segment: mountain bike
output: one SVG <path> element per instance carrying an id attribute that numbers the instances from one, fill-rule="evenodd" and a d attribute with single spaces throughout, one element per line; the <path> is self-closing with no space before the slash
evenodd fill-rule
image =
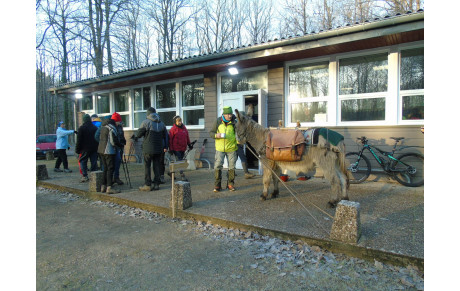
<path id="1" fill-rule="evenodd" d="M 418 153 L 412 152 L 403 153 L 396 157 L 395 156 L 395 152 L 399 152 L 408 148 L 417 147 L 419 146 L 401 146 L 397 149 L 397 144 L 405 137 L 389 137 L 396 141 L 391 152 L 385 151 L 375 146 L 368 144 L 368 139 L 364 136 L 357 138 L 357 139 L 362 145 L 360 152 L 350 152 L 346 154 L 346 158 L 349 163 L 346 168 L 350 174 L 350 184 L 358 184 L 364 182 L 369 176 L 371 172 L 371 164 L 368 157 L 363 154 L 365 150 L 369 151 L 384 171 L 398 181 L 402 185 L 410 187 L 416 187 L 424 185 L 424 156 Z"/>

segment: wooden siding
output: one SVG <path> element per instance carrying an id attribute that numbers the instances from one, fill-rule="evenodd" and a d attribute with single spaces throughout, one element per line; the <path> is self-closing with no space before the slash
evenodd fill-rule
<path id="1" fill-rule="evenodd" d="M 268 126 L 277 126 L 279 120 L 284 120 L 284 66 L 273 68 L 268 68 L 268 98 L 267 102 L 268 106 L 268 116 L 267 120 Z"/>

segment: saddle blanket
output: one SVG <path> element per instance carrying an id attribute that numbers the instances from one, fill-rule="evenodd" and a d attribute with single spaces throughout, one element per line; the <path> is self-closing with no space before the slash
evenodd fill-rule
<path id="1" fill-rule="evenodd" d="M 331 144 L 335 146 L 341 141 L 345 139 L 344 138 L 343 135 L 339 134 L 339 133 L 332 130 L 330 130 L 326 128 L 312 128 L 307 130 L 303 131 L 303 135 L 304 135 L 307 146 L 310 145 L 317 145 L 319 136 L 320 135 L 324 138 Z"/>

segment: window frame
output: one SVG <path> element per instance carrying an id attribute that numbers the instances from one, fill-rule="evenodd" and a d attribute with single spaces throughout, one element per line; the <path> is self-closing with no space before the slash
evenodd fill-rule
<path id="1" fill-rule="evenodd" d="M 98 91 L 93 93 L 94 105 L 95 105 L 94 110 L 94 111 L 98 116 L 101 120 L 106 116 L 111 115 L 110 111 L 111 112 L 113 112 L 113 105 L 112 96 L 112 92 L 108 90 L 104 90 L 106 91 Z M 100 94 L 108 94 L 109 102 L 109 113 L 98 113 L 99 110 L 97 102 L 97 95 L 99 95 Z"/>
<path id="2" fill-rule="evenodd" d="M 330 81 L 334 74 L 331 74 L 331 69 L 335 64 L 332 57 L 328 56 L 329 57 L 321 57 L 291 61 L 284 64 L 285 72 L 284 76 L 286 85 L 285 88 L 285 104 L 286 108 L 285 113 L 286 118 L 285 123 L 285 127 L 295 127 L 297 126 L 296 122 L 291 122 L 292 116 L 292 105 L 294 104 L 318 102 L 327 102 L 326 121 L 310 122 L 301 122 L 301 127 L 322 126 L 331 126 L 335 119 L 330 117 L 335 115 L 331 107 L 335 102 L 332 101 L 333 92 L 335 92 L 335 88 L 331 86 L 334 83 Z M 290 97 L 290 88 L 289 84 L 290 80 L 289 76 L 290 70 L 289 72 L 290 67 L 297 66 L 306 66 L 306 67 L 327 61 L 328 65 L 328 94 L 324 96 L 307 97 L 303 98 L 297 97 Z"/>
<path id="3" fill-rule="evenodd" d="M 118 88 L 111 91 L 112 95 L 111 99 L 111 104 L 110 109 L 111 107 L 111 112 L 116 112 L 121 115 L 128 115 L 128 119 L 130 124 L 129 126 L 123 126 L 123 129 L 128 129 L 132 128 L 132 124 L 133 114 L 131 116 L 132 108 L 132 97 L 131 90 L 132 89 L 124 87 L 126 88 Z M 115 93 L 117 92 L 121 92 L 123 91 L 127 91 L 128 96 L 128 111 L 120 111 L 122 112 L 115 111 Z"/>
<path id="4" fill-rule="evenodd" d="M 154 101 L 154 95 L 153 91 L 154 89 L 152 85 L 150 84 L 144 84 L 138 86 L 132 87 L 130 88 L 131 92 L 131 98 L 130 98 L 132 105 L 132 109 L 131 111 L 132 113 L 130 121 L 131 121 L 131 129 L 138 129 L 138 127 L 135 127 L 134 121 L 135 119 L 135 114 L 137 113 L 141 113 L 146 112 L 148 108 L 146 108 L 143 105 L 144 109 L 142 110 L 135 110 L 135 102 L 134 97 L 135 99 L 134 91 L 137 89 L 141 89 L 142 95 L 142 102 L 144 97 L 143 94 L 143 89 L 147 87 L 150 88 L 150 97 L 149 95 L 150 103 L 150 107 L 153 107 Z"/>
<path id="5" fill-rule="evenodd" d="M 401 77 L 402 52 L 402 51 L 420 48 L 424 48 L 424 42 L 418 42 L 414 43 L 402 45 L 398 46 L 398 71 L 397 75 L 398 85 L 397 89 L 398 95 L 398 112 L 397 114 L 398 124 L 405 125 L 422 125 L 425 123 L 425 119 L 417 119 L 413 120 L 409 119 L 403 120 L 403 101 L 404 97 L 409 96 L 423 95 L 425 97 L 424 93 L 425 89 L 418 89 L 402 90 L 400 89 Z"/>
<path id="6" fill-rule="evenodd" d="M 364 126 L 385 125 L 389 125 L 391 122 L 391 109 L 389 104 L 393 103 L 388 99 L 391 99 L 392 85 L 392 81 L 391 79 L 397 64 L 395 64 L 391 61 L 390 56 L 391 52 L 390 47 L 385 47 L 385 48 L 366 50 L 337 55 L 336 78 L 336 93 L 337 99 L 336 108 L 337 119 L 336 124 L 340 126 Z M 378 55 L 380 54 L 387 54 L 387 63 L 388 67 L 387 72 L 388 76 L 387 91 L 382 92 L 378 92 L 354 94 L 340 94 L 340 60 L 357 57 L 363 57 L 373 55 Z M 385 98 L 385 120 L 353 121 L 341 121 L 342 117 L 341 102 L 347 100 L 354 100 L 373 99 L 376 98 Z"/>

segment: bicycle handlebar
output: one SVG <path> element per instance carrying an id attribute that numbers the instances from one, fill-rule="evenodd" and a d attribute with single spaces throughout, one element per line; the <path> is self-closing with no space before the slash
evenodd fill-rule
<path id="1" fill-rule="evenodd" d="M 361 137 L 355 138 L 363 144 L 364 145 L 365 143 L 366 145 L 368 141 L 366 137 L 364 136 Z"/>

